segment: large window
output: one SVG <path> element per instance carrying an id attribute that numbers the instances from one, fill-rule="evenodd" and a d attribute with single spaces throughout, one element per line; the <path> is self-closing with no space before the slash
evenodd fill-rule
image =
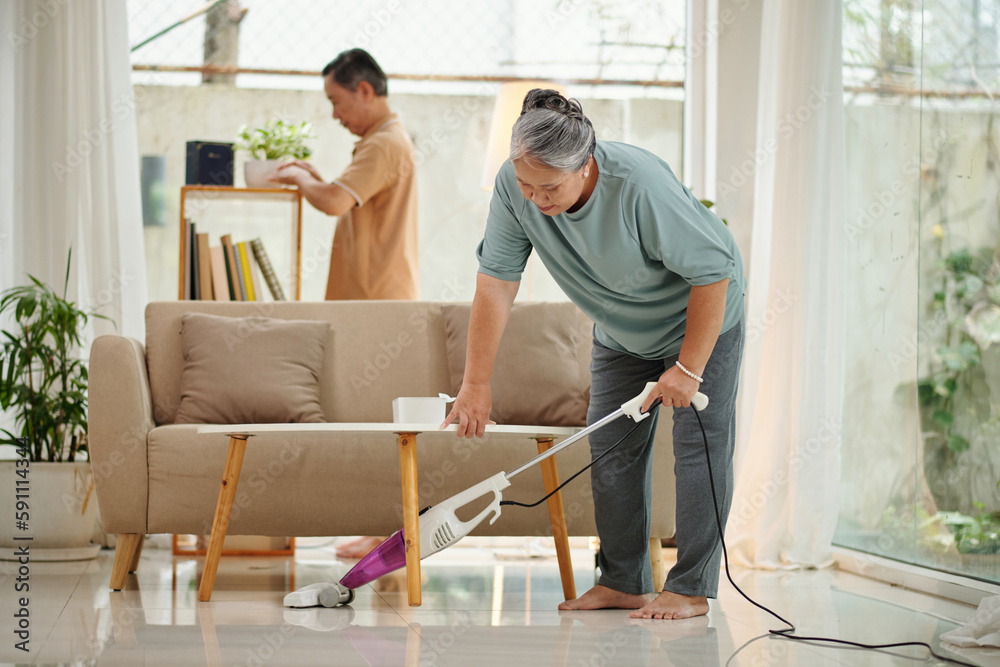
<path id="1" fill-rule="evenodd" d="M 277 2 L 269 0 L 226 0 L 210 11 L 198 13 L 207 4 L 202 0 L 154 3 L 129 0 L 134 65 L 142 72 L 155 67 L 162 82 L 199 84 L 202 75 L 195 68 L 221 64 L 269 74 L 240 73 L 236 84 L 251 87 L 310 86 L 313 81 L 279 73 L 317 71 L 340 50 L 357 46 L 372 52 L 386 71 L 401 81 L 421 81 L 419 87 L 400 82 L 398 91 L 427 90 L 427 85 L 499 77 L 536 78 L 594 82 L 603 86 L 618 82 L 644 84 L 629 95 L 656 96 L 683 81 L 685 4 L 666 0 L 426 0 L 418 3 L 401 0 L 362 0 L 347 2 L 308 0 Z"/>
<path id="2" fill-rule="evenodd" d="M 158 190 L 165 194 L 161 224 L 144 229 L 151 300 L 177 299 L 179 263 L 179 190 L 185 179 L 185 143 L 192 140 L 233 142 L 241 124 L 256 128 L 276 117 L 293 122 L 312 120 L 317 137 L 310 142 L 313 164 L 330 181 L 349 163 L 355 138 L 333 121 L 318 72 L 340 51 L 356 46 L 369 50 L 389 75 L 390 106 L 399 113 L 418 150 L 421 299 L 468 300 L 473 296 L 477 266 L 474 253 L 484 228 L 491 193 L 481 186 L 494 98 L 502 80 L 524 78 L 563 82 L 571 96 L 581 98 L 600 139 L 630 142 L 657 153 L 681 173 L 685 3 L 671 0 L 372 0 L 223 0 L 207 12 L 205 0 L 158 3 L 128 0 L 140 152 L 160 167 Z M 303 217 L 302 299 L 315 301 L 324 297 L 334 220 L 306 205 Z M 223 215 L 247 221 L 243 227 L 285 224 L 285 217 L 268 216 L 260 207 L 249 207 L 218 213 L 208 209 L 194 213 L 198 227 L 216 245 L 220 234 L 232 233 L 234 242 L 253 238 Z M 518 298 L 561 301 L 565 297 L 539 262 L 531 259 Z M 244 155 L 236 153 L 236 184 L 242 184 Z"/>
<path id="3" fill-rule="evenodd" d="M 850 242 L 848 304 L 853 336 L 849 339 L 844 439 L 844 487 L 836 542 L 870 553 L 1000 582 L 1000 260 L 1000 156 L 996 101 L 1000 72 L 1000 3 L 996 0 L 845 0 L 844 41 L 849 197 L 846 231 Z"/>

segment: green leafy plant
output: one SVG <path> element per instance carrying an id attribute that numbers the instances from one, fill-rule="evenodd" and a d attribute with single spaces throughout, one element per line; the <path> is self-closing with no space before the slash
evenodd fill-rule
<path id="1" fill-rule="evenodd" d="M 47 285 L 30 275 L 31 284 L 11 288 L 0 293 L 0 315 L 10 315 L 15 326 L 12 330 L 2 329 L 3 344 L 0 348 L 0 408 L 12 410 L 20 435 L 4 429 L 0 444 L 18 444 L 18 438 L 25 438 L 29 461 L 35 462 L 74 461 L 78 454 L 86 451 L 87 413 L 87 368 L 84 360 L 76 356 L 82 344 L 81 336 L 90 316 L 109 319 L 99 314 L 88 314 L 66 299 L 71 259 L 71 250 L 67 260 L 66 278 L 62 298 Z"/>
<path id="2" fill-rule="evenodd" d="M 975 503 L 975 507 L 980 512 L 974 515 L 968 515 L 957 512 L 939 512 L 938 516 L 949 529 L 954 536 L 956 548 L 961 554 L 995 554 L 1000 553 L 1000 512 L 983 512 L 984 507 L 983 503 Z"/>
<path id="3" fill-rule="evenodd" d="M 990 345 L 1000 342 L 1000 266 L 994 248 L 982 248 L 975 252 L 963 247 L 940 257 L 934 266 L 939 280 L 930 310 L 944 323 L 943 343 L 936 348 L 929 373 L 918 381 L 918 397 L 924 434 L 932 443 L 945 446 L 946 457 L 966 451 L 971 444 L 956 426 L 955 399 L 960 389 L 982 385 L 982 354 Z M 990 396 L 979 391 L 967 391 L 965 403 L 974 409 L 978 421 L 983 422 L 991 418 Z M 935 231 L 940 240 L 943 232 Z"/>
<path id="4" fill-rule="evenodd" d="M 313 153 L 304 143 L 306 139 L 314 138 L 312 122 L 305 121 L 297 124 L 287 123 L 279 119 L 268 121 L 264 127 L 251 130 L 245 124 L 239 128 L 237 138 L 237 148 L 249 152 L 254 159 L 261 160 L 281 159 L 285 158 L 306 159 Z"/>

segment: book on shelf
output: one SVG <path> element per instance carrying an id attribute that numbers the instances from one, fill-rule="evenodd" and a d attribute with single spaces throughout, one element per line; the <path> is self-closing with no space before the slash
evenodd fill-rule
<path id="1" fill-rule="evenodd" d="M 238 289 L 241 296 L 240 301 L 246 301 L 251 300 L 246 289 L 242 259 L 239 252 L 239 247 L 237 243 L 232 243 L 232 246 L 236 268 L 234 274 L 234 289 Z"/>
<path id="2" fill-rule="evenodd" d="M 222 245 L 210 247 L 211 270 L 212 276 L 214 299 L 218 301 L 231 301 L 231 295 L 228 278 L 225 256 L 225 251 Z"/>
<path id="3" fill-rule="evenodd" d="M 245 245 L 250 269 L 251 283 L 255 294 L 256 300 L 261 301 L 265 300 L 264 294 L 261 290 L 261 286 L 260 273 L 258 264 L 255 260 L 249 240 Z"/>
<path id="4" fill-rule="evenodd" d="M 230 234 L 221 236 L 222 245 L 225 251 L 227 271 L 228 275 L 232 298 L 235 301 L 244 301 L 245 299 L 240 284 L 237 259 L 235 250 Z"/>
<path id="5" fill-rule="evenodd" d="M 285 292 L 277 277 L 260 237 L 252 240 L 234 242 L 231 234 L 222 235 L 218 246 L 210 246 L 210 234 L 198 233 L 196 223 L 187 219 L 185 223 L 186 229 L 183 274 L 183 298 L 226 301 L 262 301 L 266 298 L 264 284 L 275 301 L 286 300 Z"/>
<path id="6" fill-rule="evenodd" d="M 197 300 L 201 298 L 200 285 L 200 274 L 199 267 L 196 222 L 189 222 L 188 233 L 188 237 L 190 241 L 190 299 Z"/>
<path id="7" fill-rule="evenodd" d="M 185 219 L 182 224 L 185 226 L 185 233 L 183 253 L 183 265 L 182 269 L 183 281 L 182 291 L 183 299 L 191 299 L 191 251 L 192 241 L 190 233 L 190 229 L 191 223 L 190 219 Z"/>
<path id="8" fill-rule="evenodd" d="M 241 275 L 246 295 L 248 301 L 254 301 L 258 300 L 254 291 L 250 267 L 250 258 L 248 255 L 246 242 L 237 242 L 237 247 L 239 256 Z"/>
<path id="9" fill-rule="evenodd" d="M 209 234 L 205 233 L 198 233 L 196 236 L 198 257 L 200 298 L 204 300 L 214 300 L 213 278 L 210 249 L 209 244 Z"/>
<path id="10" fill-rule="evenodd" d="M 285 300 L 285 296 L 284 292 L 260 238 L 257 238 L 250 241 L 251 248 L 259 266 L 262 275 L 274 300 L 279 301 Z"/>

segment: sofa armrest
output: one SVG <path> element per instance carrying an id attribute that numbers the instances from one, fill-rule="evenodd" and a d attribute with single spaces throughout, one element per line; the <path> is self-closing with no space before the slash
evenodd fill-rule
<path id="1" fill-rule="evenodd" d="M 103 335 L 94 340 L 91 350 L 89 371 L 88 414 L 88 444 L 104 531 L 112 534 L 146 532 L 148 486 L 147 435 L 155 426 L 143 344 L 134 339 L 116 335 Z"/>

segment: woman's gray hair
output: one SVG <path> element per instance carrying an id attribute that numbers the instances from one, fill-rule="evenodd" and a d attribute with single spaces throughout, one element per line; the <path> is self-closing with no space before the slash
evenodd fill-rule
<path id="1" fill-rule="evenodd" d="M 594 151 L 596 144 L 596 135 L 591 122 L 584 114 L 580 103 L 574 99 L 567 99 L 555 90 L 547 89 L 532 89 L 525 97 L 520 116 L 514 124 L 510 146 L 510 161 L 526 157 L 550 168 L 565 172 L 578 171 L 584 166 Z"/>

